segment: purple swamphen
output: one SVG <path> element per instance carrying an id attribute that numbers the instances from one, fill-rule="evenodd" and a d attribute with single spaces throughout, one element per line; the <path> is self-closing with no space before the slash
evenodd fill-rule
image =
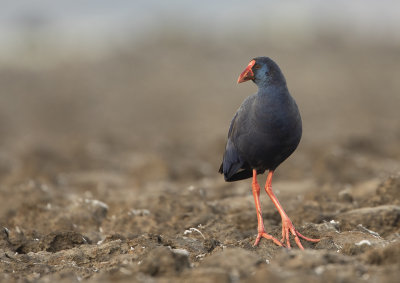
<path id="1" fill-rule="evenodd" d="M 248 97 L 239 108 L 232 121 L 229 129 L 225 152 L 219 172 L 224 174 L 225 180 L 229 182 L 253 177 L 252 190 L 256 206 L 258 223 L 258 234 L 254 244 L 257 245 L 262 237 L 273 240 L 278 245 L 290 248 L 289 234 L 293 235 L 299 248 L 304 249 L 299 238 L 317 243 L 319 239 L 307 238 L 297 231 L 272 190 L 271 183 L 274 171 L 282 162 L 292 154 L 299 144 L 302 134 L 302 122 L 296 102 L 289 93 L 284 76 L 276 63 L 268 57 L 258 57 L 253 59 L 239 77 L 237 82 L 240 83 L 251 80 L 258 86 L 258 92 Z M 259 197 L 260 193 L 260 187 L 257 181 L 257 174 L 261 174 L 268 170 L 265 190 L 280 214 L 282 219 L 282 241 L 266 233 L 263 222 Z"/>

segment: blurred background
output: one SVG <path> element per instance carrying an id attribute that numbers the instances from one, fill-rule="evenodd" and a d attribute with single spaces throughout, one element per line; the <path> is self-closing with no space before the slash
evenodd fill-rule
<path id="1" fill-rule="evenodd" d="M 196 277 L 199 282 L 236 282 L 243 278 L 249 282 L 294 278 L 299 282 L 323 280 L 394 282 L 398 278 L 399 224 L 400 178 L 386 178 L 400 172 L 400 1 L 390 0 L 229 1 L 193 0 L 144 1 L 70 0 L 0 0 L 0 282 L 79 282 L 87 279 L 96 282 L 186 282 Z M 275 247 L 272 242 L 262 241 L 259 249 L 252 248 L 257 224 L 249 179 L 227 184 L 218 172 L 231 119 L 242 101 L 258 90 L 252 82 L 237 85 L 237 78 L 251 59 L 258 56 L 269 56 L 281 67 L 291 93 L 299 106 L 303 121 L 303 137 L 296 152 L 277 169 L 273 183 L 274 191 L 299 231 L 308 237 L 322 237 L 318 246 L 304 243 L 306 249 L 313 248 L 310 258 Z M 277 237 L 281 232 L 281 217 L 263 192 L 261 202 L 266 231 Z M 258 178 L 261 185 L 265 180 L 265 175 Z M 230 253 L 220 254 L 227 246 Z"/>
<path id="2" fill-rule="evenodd" d="M 132 186 L 160 180 L 187 182 L 204 178 L 223 178 L 217 174 L 222 156 L 230 120 L 243 99 L 257 90 L 253 83 L 236 85 L 236 78 L 252 58 L 258 56 L 269 56 L 279 64 L 286 77 L 289 89 L 299 105 L 303 117 L 304 133 L 299 149 L 278 171 L 286 179 L 300 179 L 307 175 L 323 183 L 328 182 L 351 183 L 399 170 L 400 146 L 400 3 L 396 1 L 245 1 L 84 1 L 21 1 L 0 1 L 0 176 L 5 184 L 16 184 L 33 178 L 52 183 L 61 183 L 63 174 L 74 172 L 116 172 L 130 178 Z"/>

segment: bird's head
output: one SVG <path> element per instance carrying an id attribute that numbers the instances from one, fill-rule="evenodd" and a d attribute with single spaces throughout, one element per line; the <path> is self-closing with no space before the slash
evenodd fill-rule
<path id="1" fill-rule="evenodd" d="M 236 83 L 241 83 L 246 81 L 251 80 L 259 86 L 266 86 L 276 84 L 286 84 L 285 79 L 278 65 L 271 59 L 267 57 L 259 57 L 252 59 L 248 65 L 245 69 L 240 75 Z"/>

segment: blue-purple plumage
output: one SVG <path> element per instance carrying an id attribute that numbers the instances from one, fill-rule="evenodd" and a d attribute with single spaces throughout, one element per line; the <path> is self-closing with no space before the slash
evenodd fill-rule
<path id="1" fill-rule="evenodd" d="M 288 91 L 285 78 L 277 64 L 268 57 L 259 57 L 252 60 L 247 69 L 247 73 L 241 75 L 243 81 L 251 79 L 258 85 L 258 92 L 245 99 L 232 120 L 228 134 L 228 138 L 222 164 L 219 173 L 223 173 L 226 181 L 234 181 L 252 177 L 252 170 L 256 168 L 258 175 L 266 170 L 275 170 L 297 147 L 300 141 L 302 133 L 302 126 L 300 114 L 296 103 Z"/>

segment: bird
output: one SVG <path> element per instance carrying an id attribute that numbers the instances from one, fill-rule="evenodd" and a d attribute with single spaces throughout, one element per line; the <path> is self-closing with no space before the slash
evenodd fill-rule
<path id="1" fill-rule="evenodd" d="M 300 239 L 312 242 L 319 242 L 321 239 L 313 239 L 302 235 L 295 227 L 272 190 L 272 177 L 277 167 L 293 153 L 301 140 L 302 132 L 302 122 L 298 106 L 289 92 L 285 78 L 279 66 L 269 57 L 257 57 L 252 59 L 245 69 L 240 75 L 237 81 L 238 84 L 251 80 L 258 86 L 258 92 L 246 98 L 238 109 L 231 122 L 222 163 L 218 172 L 224 175 L 225 181 L 230 182 L 252 178 L 252 191 L 256 208 L 258 227 L 258 234 L 253 246 L 257 246 L 261 238 L 269 239 L 279 246 L 290 248 L 290 233 L 300 249 L 304 249 Z M 266 192 L 278 211 L 282 219 L 282 237 L 281 241 L 266 232 L 263 222 L 260 200 L 260 187 L 257 181 L 257 175 L 265 172 L 268 171 L 265 187 Z"/>

